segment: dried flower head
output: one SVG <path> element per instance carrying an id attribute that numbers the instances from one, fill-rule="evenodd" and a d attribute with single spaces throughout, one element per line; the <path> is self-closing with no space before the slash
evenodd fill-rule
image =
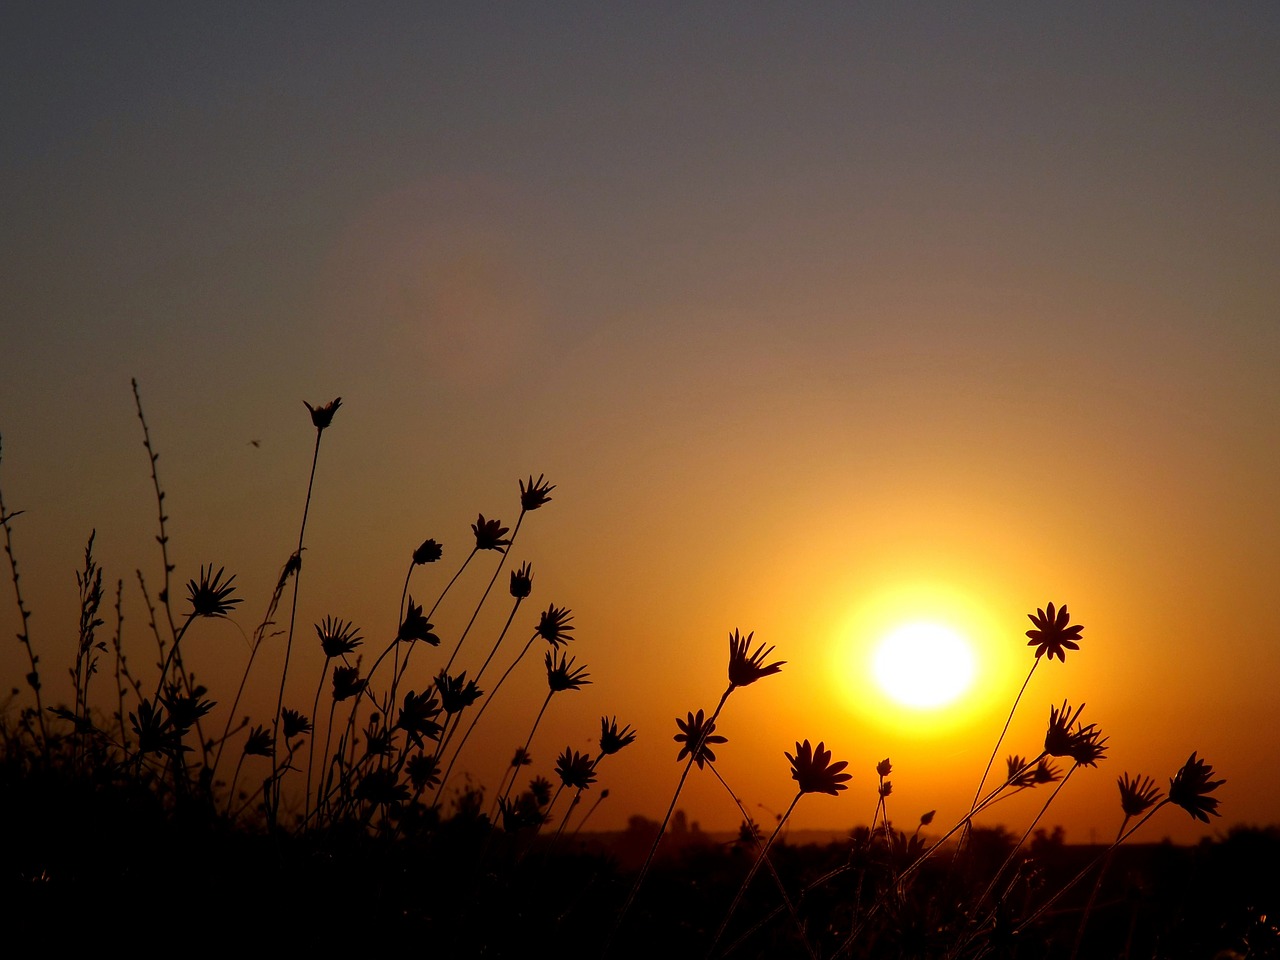
<path id="1" fill-rule="evenodd" d="M 847 789 L 846 781 L 852 779 L 852 775 L 842 772 L 847 765 L 847 761 L 831 762 L 831 752 L 825 749 L 823 741 L 814 748 L 807 739 L 796 743 L 796 754 L 783 753 L 791 764 L 793 779 L 797 781 L 801 793 L 821 792 L 836 795 L 841 791 Z"/>
<path id="2" fill-rule="evenodd" d="M 1055 610 L 1054 603 L 1049 603 L 1046 608 L 1038 609 L 1036 614 L 1027 614 L 1036 628 L 1025 632 L 1030 639 L 1027 645 L 1036 647 L 1035 655 L 1037 659 L 1047 653 L 1051 660 L 1055 655 L 1060 660 L 1065 662 L 1065 650 L 1078 650 L 1083 628 L 1080 624 L 1069 625 L 1069 615 L 1065 604 Z"/>
<path id="3" fill-rule="evenodd" d="M 1122 809 L 1127 819 L 1140 815 L 1162 798 L 1163 794 L 1150 777 L 1140 775 L 1132 780 L 1126 772 L 1117 781 Z"/>
<path id="4" fill-rule="evenodd" d="M 274 739 L 270 731 L 264 726 L 255 726 L 250 731 L 244 745 L 243 752 L 245 756 L 256 756 L 271 757 L 274 745 Z"/>
<path id="5" fill-rule="evenodd" d="M 706 761 L 714 762 L 715 756 L 709 746 L 727 742 L 727 738 L 714 734 L 715 724 L 704 718 L 704 711 L 700 709 L 695 715 L 690 711 L 687 721 L 675 719 L 681 732 L 675 735 L 673 739 L 683 745 L 677 756 L 678 761 L 691 754 L 701 770 Z"/>
<path id="6" fill-rule="evenodd" d="M 409 595 L 406 614 L 397 634 L 397 640 L 412 641 L 422 641 L 437 647 L 440 643 L 440 638 L 432 632 L 434 626 L 427 621 L 421 605 L 415 605 Z"/>
<path id="7" fill-rule="evenodd" d="M 341 398 L 339 397 L 322 406 L 313 407 L 309 402 L 303 401 L 310 413 L 313 424 L 320 432 L 330 425 L 337 410 L 341 404 Z"/>
<path id="8" fill-rule="evenodd" d="M 359 666 L 337 666 L 334 670 L 332 679 L 333 689 L 333 699 L 339 703 L 361 693 L 365 688 L 367 680 L 359 678 Z"/>
<path id="9" fill-rule="evenodd" d="M 354 624 L 327 615 L 323 622 L 314 626 L 326 657 L 330 658 L 341 657 L 354 651 L 364 641 Z"/>
<path id="10" fill-rule="evenodd" d="M 927 826 L 931 824 L 936 814 L 936 810 L 931 810 L 921 815 L 919 822 L 920 827 Z"/>
<path id="11" fill-rule="evenodd" d="M 557 759 L 556 772 L 564 786 L 580 789 L 586 789 L 597 780 L 594 772 L 594 761 L 587 755 L 573 751 L 569 746 Z"/>
<path id="12" fill-rule="evenodd" d="M 202 564 L 199 581 L 193 580 L 188 581 L 188 597 L 191 604 L 193 616 L 206 617 L 226 617 L 236 605 L 243 601 L 239 598 L 233 598 L 235 575 L 230 576 L 225 582 L 221 581 L 225 568 L 220 568 L 214 575 L 211 564 L 206 568 Z"/>
<path id="13" fill-rule="evenodd" d="M 892 766 L 889 758 L 886 758 L 877 764 L 876 771 L 879 778 L 887 777 L 891 772 Z"/>
<path id="14" fill-rule="evenodd" d="M 616 717 L 612 719 L 601 716 L 601 733 L 599 741 L 599 746 L 602 754 L 607 755 L 615 754 L 635 740 L 636 734 L 628 724 L 620 731 L 617 724 Z"/>
<path id="15" fill-rule="evenodd" d="M 413 552 L 412 557 L 414 565 L 421 565 L 436 562 L 442 558 L 442 546 L 433 539 L 427 539 Z"/>
<path id="16" fill-rule="evenodd" d="M 553 657 L 553 652 L 549 651 L 545 655 L 545 663 L 549 688 L 551 692 L 559 692 L 569 690 L 578 690 L 582 686 L 593 682 L 585 678 L 589 676 L 585 666 L 574 668 L 574 658 L 567 658 L 562 654 L 558 661 Z"/>
<path id="17" fill-rule="evenodd" d="M 515 751 L 510 765 L 513 769 L 532 764 L 532 758 L 528 751 L 522 747 L 518 747 Z"/>
<path id="18" fill-rule="evenodd" d="M 555 487 L 544 482 L 544 475 L 540 474 L 536 483 L 530 474 L 527 486 L 524 481 L 520 481 L 520 498 L 522 510 L 527 511 L 535 510 L 551 500 L 550 493 Z"/>
<path id="19" fill-rule="evenodd" d="M 480 514 L 476 523 L 471 526 L 475 537 L 477 550 L 499 550 L 510 544 L 510 540 L 502 536 L 508 532 L 509 528 L 502 526 L 498 519 L 487 520 Z"/>
<path id="20" fill-rule="evenodd" d="M 735 629 L 729 637 L 729 653 L 728 674 L 731 685 L 736 686 L 748 685 L 765 676 L 778 673 L 785 661 L 778 661 L 765 666 L 764 659 L 776 649 L 771 645 L 767 650 L 762 642 L 753 653 L 749 653 L 749 645 L 755 633 L 750 633 L 744 638 L 739 635 L 739 631 Z"/>
<path id="21" fill-rule="evenodd" d="M 887 780 L 882 780 L 878 786 L 878 793 L 880 798 L 883 799 L 890 795 L 892 791 L 892 782 Z"/>
<path id="22" fill-rule="evenodd" d="M 1084 703 L 1072 714 L 1066 699 L 1060 710 L 1051 706 L 1051 710 L 1044 745 L 1045 752 L 1052 756 L 1059 757 L 1070 756 L 1074 741 L 1072 730 L 1084 707 Z"/>
<path id="23" fill-rule="evenodd" d="M 555 647 L 572 639 L 569 635 L 575 628 L 568 623 L 572 620 L 571 612 L 566 608 L 559 608 L 551 605 L 541 615 L 536 632 Z"/>
<path id="24" fill-rule="evenodd" d="M 418 753 L 409 758 L 406 765 L 407 772 L 410 780 L 415 789 L 420 791 L 439 782 L 440 778 L 440 765 L 439 758 L 435 756 L 429 756 L 424 753 Z"/>
<path id="25" fill-rule="evenodd" d="M 284 735 L 286 740 L 312 731 L 312 723 L 307 716 L 298 711 L 287 708 L 283 708 L 281 712 L 281 719 Z"/>
<path id="26" fill-rule="evenodd" d="M 1101 730 L 1094 724 L 1079 728 L 1073 732 L 1069 755 L 1076 764 L 1082 766 L 1096 766 L 1097 761 L 1104 757 L 1108 738 L 1101 735 Z"/>
<path id="27" fill-rule="evenodd" d="M 1212 781 L 1213 769 L 1210 765 L 1197 758 L 1196 752 L 1193 752 L 1186 763 L 1170 781 L 1168 800 L 1186 810 L 1192 817 L 1207 823 L 1210 815 L 1220 816 L 1216 809 L 1219 802 L 1218 798 L 1207 796 L 1227 781 L 1223 780 Z"/>
<path id="28" fill-rule="evenodd" d="M 531 592 L 531 569 L 528 562 L 524 562 L 519 568 L 510 573 L 510 592 L 512 597 L 521 600 L 527 598 Z"/>
<path id="29" fill-rule="evenodd" d="M 440 696 L 441 705 L 446 714 L 452 715 L 472 705 L 482 694 L 474 680 L 467 682 L 465 670 L 455 677 L 450 677 L 443 668 L 435 679 L 435 684 Z"/>
<path id="30" fill-rule="evenodd" d="M 424 747 L 424 739 L 439 740 L 443 728 L 436 720 L 442 708 L 440 703 L 428 689 L 417 695 L 411 691 L 406 694 L 395 725 L 397 729 L 404 730 L 411 741 L 419 748 Z"/>

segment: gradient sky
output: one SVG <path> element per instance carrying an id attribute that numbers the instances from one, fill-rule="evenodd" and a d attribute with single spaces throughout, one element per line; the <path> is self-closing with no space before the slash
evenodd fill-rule
<path id="1" fill-rule="evenodd" d="M 678 779 L 674 717 L 714 705 L 724 687 L 728 633 L 753 631 L 788 662 L 780 675 L 733 693 L 723 713 L 719 771 L 759 817 L 785 809 L 794 792 L 783 750 L 822 739 L 855 773 L 849 792 L 799 803 L 792 825 L 843 828 L 871 819 L 877 760 L 893 759 L 891 816 L 903 827 L 930 808 L 948 825 L 963 812 L 1031 659 L 1025 614 L 1054 600 L 1086 626 L 1081 652 L 1037 670 L 1002 753 L 1038 753 L 1050 704 L 1078 701 L 1111 738 L 1108 759 L 1073 776 L 1047 816 L 1076 840 L 1110 837 L 1121 818 L 1114 779 L 1125 771 L 1167 780 L 1195 749 L 1224 777 L 1221 818 L 1205 829 L 1177 809 L 1162 811 L 1142 835 L 1190 840 L 1237 823 L 1280 822 L 1280 745 L 1274 725 L 1280 634 L 1271 613 L 1280 563 L 1280 8 L 1273 3 L 968 4 L 556 3 L 194 4 L 21 2 L 0 11 L 0 425 L 3 484 L 36 645 L 50 692 L 63 690 L 75 625 L 75 576 L 90 529 L 109 582 L 124 580 L 125 645 L 139 665 L 155 655 L 135 570 L 157 583 L 155 508 L 129 382 L 136 376 L 156 447 L 180 582 L 210 562 L 235 572 L 245 600 L 233 623 L 202 623 L 187 642 L 189 663 L 226 702 L 278 571 L 296 543 L 314 433 L 302 402 L 344 401 L 324 440 L 310 515 L 289 699 L 309 710 L 322 660 L 311 624 L 330 614 L 357 622 L 371 658 L 393 636 L 409 552 L 428 536 L 445 544 L 445 559 L 415 573 L 414 598 L 432 601 L 469 551 L 476 514 L 515 521 L 519 479 L 546 473 L 555 499 L 526 520 L 509 561 L 534 565 L 534 589 L 510 633 L 522 643 L 549 602 L 575 611 L 574 653 L 596 682 L 555 699 L 532 747 L 543 774 L 564 745 L 591 748 L 603 713 L 639 728 L 638 743 L 601 765 L 599 828 L 662 815 Z M 979 697 L 924 722 L 886 707 L 866 685 L 865 652 L 887 625 L 927 614 L 970 631 L 983 665 Z M 546 687 L 539 650 L 490 710 L 459 764 L 487 783 L 526 735 Z M 739 814 L 712 775 L 694 771 L 681 803 L 706 828 L 733 828 Z M 436 618 L 451 647 L 500 558 L 471 566 Z M 480 658 L 509 612 L 505 575 L 464 649 Z M 266 715 L 284 654 L 277 643 L 254 667 L 250 713 Z M 1021 832 L 1045 794 L 1014 799 L 989 817 Z M 7 640 L 0 665 L 19 684 L 24 654 Z M 0 605 L 0 632 L 12 638 L 18 617 L 10 594 Z"/>

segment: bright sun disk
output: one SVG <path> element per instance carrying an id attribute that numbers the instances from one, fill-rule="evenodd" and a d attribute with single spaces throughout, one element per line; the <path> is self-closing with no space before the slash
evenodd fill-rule
<path id="1" fill-rule="evenodd" d="M 873 660 L 873 672 L 877 682 L 886 695 L 901 705 L 918 709 L 933 709 L 952 703 L 971 686 L 975 671 L 974 657 L 971 647 L 957 632 L 939 624 L 927 622 L 914 622 L 898 627 L 884 637 L 876 649 Z"/>

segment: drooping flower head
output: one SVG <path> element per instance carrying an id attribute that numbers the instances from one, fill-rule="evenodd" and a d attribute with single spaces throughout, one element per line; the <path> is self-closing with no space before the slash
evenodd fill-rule
<path id="1" fill-rule="evenodd" d="M 765 666 L 764 659 L 776 649 L 771 645 L 767 650 L 762 642 L 753 653 L 749 653 L 749 645 L 754 635 L 752 631 L 744 639 L 736 628 L 729 638 L 729 651 L 728 674 L 730 683 L 735 687 L 748 685 L 765 676 L 778 673 L 785 661 L 778 661 Z"/>
<path id="2" fill-rule="evenodd" d="M 510 540 L 504 537 L 510 528 L 502 526 L 499 520 L 495 519 L 487 520 L 480 514 L 476 523 L 471 526 L 475 537 L 477 550 L 500 550 L 510 544 Z"/>
<path id="3" fill-rule="evenodd" d="M 367 680 L 359 678 L 359 666 L 336 666 L 332 678 L 334 701 L 341 702 L 359 694 L 364 690 Z"/>
<path id="4" fill-rule="evenodd" d="M 627 725 L 620 731 L 617 724 L 616 717 L 612 719 L 601 716 L 601 733 L 599 741 L 599 746 L 602 754 L 609 755 L 615 754 L 635 740 L 637 734 Z"/>
<path id="5" fill-rule="evenodd" d="M 326 616 L 323 622 L 314 625 L 324 653 L 327 658 L 341 657 L 354 651 L 363 641 L 355 625 L 341 619 Z"/>
<path id="6" fill-rule="evenodd" d="M 700 709 L 695 715 L 690 711 L 687 721 L 675 719 L 681 732 L 675 735 L 673 739 L 683 745 L 677 756 L 677 762 L 687 756 L 692 755 L 700 770 L 707 761 L 715 762 L 715 756 L 709 746 L 728 742 L 726 737 L 714 734 L 715 724 L 705 719 L 704 711 Z"/>
<path id="7" fill-rule="evenodd" d="M 551 692 L 559 692 L 569 690 L 578 690 L 584 685 L 591 683 L 585 665 L 580 667 L 574 667 L 574 658 L 567 658 L 562 654 L 557 661 L 552 652 L 548 651 L 545 656 L 545 663 L 549 688 Z"/>
<path id="8" fill-rule="evenodd" d="M 517 569 L 511 572 L 510 579 L 510 592 L 512 597 L 521 600 L 527 598 L 531 592 L 531 569 L 527 560 Z"/>
<path id="9" fill-rule="evenodd" d="M 220 568 L 214 575 L 211 564 L 206 568 L 202 564 L 199 581 L 193 580 L 188 581 L 188 597 L 192 607 L 192 615 L 203 617 L 225 617 L 230 613 L 235 605 L 243 601 L 239 598 L 233 598 L 235 575 L 230 576 L 225 582 L 221 581 L 225 568 Z"/>
<path id="10" fill-rule="evenodd" d="M 421 565 L 438 561 L 442 557 L 443 547 L 433 539 L 427 539 L 413 552 L 412 557 L 414 565 Z"/>
<path id="11" fill-rule="evenodd" d="M 1209 823 L 1209 815 L 1220 816 L 1216 809 L 1219 802 L 1218 798 L 1207 795 L 1226 782 L 1225 779 L 1212 781 L 1213 769 L 1210 765 L 1197 758 L 1196 752 L 1193 752 L 1186 763 L 1170 781 L 1168 800 L 1184 809 L 1194 818 Z"/>
<path id="12" fill-rule="evenodd" d="M 1150 777 L 1140 775 L 1132 780 L 1126 772 L 1117 781 L 1122 809 L 1126 817 L 1130 818 L 1140 815 L 1162 798 L 1163 794 Z"/>
<path id="13" fill-rule="evenodd" d="M 456 676 L 449 676 L 443 668 L 435 679 L 436 688 L 439 694 L 442 708 L 446 714 L 453 715 L 472 705 L 483 694 L 474 680 L 467 681 L 465 671 Z"/>
<path id="14" fill-rule="evenodd" d="M 569 746 L 557 759 L 556 772 L 565 786 L 580 789 L 586 789 L 597 779 L 594 773 L 594 761 L 587 755 L 573 751 Z"/>
<path id="15" fill-rule="evenodd" d="M 551 500 L 550 493 L 556 486 L 544 483 L 544 475 L 540 474 L 535 482 L 530 474 L 527 486 L 524 481 L 519 481 L 521 506 L 523 511 L 531 511 L 537 509 Z"/>
<path id="16" fill-rule="evenodd" d="M 1055 656 L 1065 663 L 1065 650 L 1078 650 L 1083 628 L 1080 624 L 1069 625 L 1069 615 L 1065 604 L 1055 610 L 1055 604 L 1049 603 L 1046 608 L 1038 609 L 1036 614 L 1027 614 L 1036 628 L 1025 632 L 1030 639 L 1027 645 L 1036 647 L 1035 655 L 1037 659 L 1047 653 L 1050 660 Z"/>
<path id="17" fill-rule="evenodd" d="M 250 731 L 243 748 L 244 756 L 254 756 L 271 757 L 274 745 L 274 739 L 270 731 L 263 726 L 255 726 Z"/>
<path id="18" fill-rule="evenodd" d="M 412 596 L 408 596 L 406 615 L 397 633 L 397 640 L 406 641 L 422 641 L 437 647 L 440 643 L 440 638 L 433 633 L 433 624 L 429 623 L 423 613 L 422 605 L 414 605 Z"/>
<path id="19" fill-rule="evenodd" d="M 793 779 L 797 781 L 801 793 L 821 792 L 836 795 L 841 791 L 847 789 L 846 781 L 852 779 L 852 775 L 842 772 L 847 765 L 847 761 L 831 762 L 831 753 L 821 741 L 815 749 L 807 739 L 796 743 L 796 754 L 783 753 L 791 764 Z"/>
<path id="20" fill-rule="evenodd" d="M 310 719 L 299 711 L 283 708 L 281 712 L 281 721 L 285 739 L 288 740 L 294 737 L 311 732 L 312 726 Z"/>
<path id="21" fill-rule="evenodd" d="M 557 608 L 553 603 L 541 614 L 536 632 L 554 647 L 558 647 L 562 643 L 566 643 L 573 638 L 568 635 L 575 629 L 570 623 L 572 615 L 568 608 Z"/>
<path id="22" fill-rule="evenodd" d="M 1076 764 L 1082 766 L 1096 766 L 1097 761 L 1103 758 L 1106 752 L 1106 744 L 1109 738 L 1102 736 L 1100 728 L 1095 724 L 1091 724 L 1079 728 L 1073 732 L 1069 755 Z"/>
<path id="23" fill-rule="evenodd" d="M 320 432 L 330 425 L 337 410 L 341 404 L 341 396 L 322 406 L 313 407 L 309 402 L 303 401 L 310 413 L 313 424 Z"/>

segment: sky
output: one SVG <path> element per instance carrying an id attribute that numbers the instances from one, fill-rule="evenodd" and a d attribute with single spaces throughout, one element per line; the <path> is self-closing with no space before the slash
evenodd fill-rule
<path id="1" fill-rule="evenodd" d="M 847 829 L 873 816 L 878 761 L 892 759 L 890 817 L 909 829 L 927 809 L 948 825 L 964 813 L 1032 661 L 1027 615 L 1053 601 L 1084 626 L 1081 650 L 1036 668 L 996 760 L 1039 753 L 1050 706 L 1069 701 L 1109 737 L 1106 759 L 1074 773 L 1045 816 L 1076 841 L 1111 838 L 1121 819 L 1115 779 L 1125 772 L 1167 781 L 1195 750 L 1223 777 L 1221 818 L 1203 826 L 1176 808 L 1162 810 L 1142 836 L 1188 842 L 1243 824 L 1280 822 L 1280 744 L 1273 725 L 1280 630 L 1272 618 L 1280 527 L 1280 9 L 1273 4 L 489 3 L 253 4 L 16 3 L 0 11 L 0 479 L 33 637 L 49 697 L 69 688 L 78 571 L 91 530 L 111 600 L 120 582 L 123 648 L 140 671 L 156 661 L 139 574 L 153 596 L 162 575 L 155 500 L 130 383 L 136 378 L 165 496 L 176 594 L 209 563 L 233 573 L 243 602 L 229 621 L 201 621 L 183 641 L 188 664 L 226 710 L 279 570 L 296 546 L 316 434 L 303 403 L 343 402 L 322 440 L 309 512 L 286 699 L 310 714 L 324 663 L 313 625 L 332 615 L 360 626 L 366 665 L 394 638 L 411 551 L 429 537 L 444 545 L 442 561 L 413 570 L 408 593 L 430 608 L 471 551 L 478 515 L 515 525 L 521 479 L 553 482 L 552 502 L 526 516 L 508 558 L 486 550 L 469 563 L 434 615 L 443 646 L 414 653 L 420 687 L 444 664 L 496 571 L 498 578 L 457 656 L 473 674 L 512 611 L 507 572 L 528 561 L 534 580 L 495 660 L 513 659 L 549 604 L 573 610 L 572 654 L 593 683 L 554 696 L 533 738 L 531 773 L 547 774 L 565 746 L 593 753 L 602 715 L 636 728 L 637 742 L 601 764 L 594 828 L 623 828 L 632 814 L 661 819 L 679 779 L 675 719 L 718 702 L 733 630 L 773 647 L 782 671 L 732 693 L 720 718 L 716 771 L 694 769 L 679 803 L 705 829 L 734 829 L 741 816 L 725 785 L 767 823 L 795 796 L 785 751 L 822 740 L 855 776 L 845 794 L 804 798 L 790 827 Z M 978 680 L 956 706 L 923 713 L 891 705 L 869 678 L 869 651 L 898 623 L 941 621 L 972 642 Z M 454 775 L 491 785 L 528 734 L 547 690 L 541 639 L 485 711 Z M 241 712 L 259 721 L 271 713 L 284 662 L 284 619 L 253 663 Z M 1022 833 L 1048 797 L 1043 788 L 1001 803 L 983 818 Z M 0 645 L 6 690 L 29 669 L 20 643 Z M 6 584 L 0 634 L 17 633 L 17 606 Z"/>

